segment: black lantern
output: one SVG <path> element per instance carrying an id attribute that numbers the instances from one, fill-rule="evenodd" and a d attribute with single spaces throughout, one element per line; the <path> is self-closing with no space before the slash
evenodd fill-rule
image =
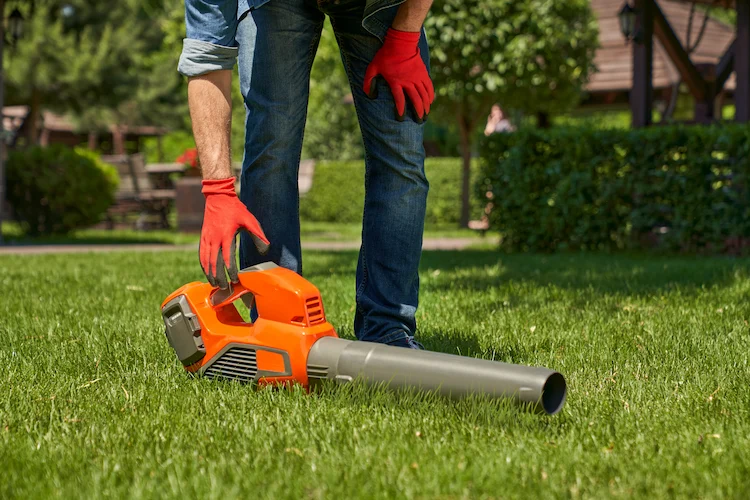
<path id="1" fill-rule="evenodd" d="M 636 40 L 637 36 L 636 26 L 637 18 L 637 12 L 630 4 L 628 0 L 626 1 L 618 14 L 618 19 L 621 32 L 627 41 Z"/>
<path id="2" fill-rule="evenodd" d="M 18 7 L 11 12 L 8 18 L 8 31 L 14 43 L 16 43 L 23 35 L 24 22 L 24 18 Z"/>

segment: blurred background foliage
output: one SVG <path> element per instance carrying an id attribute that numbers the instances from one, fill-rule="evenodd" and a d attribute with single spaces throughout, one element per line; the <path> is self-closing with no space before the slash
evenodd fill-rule
<path id="1" fill-rule="evenodd" d="M 589 0 L 436 0 L 424 25 L 431 51 L 431 70 L 437 96 L 424 132 L 427 155 L 449 157 L 428 160 L 425 167 L 431 186 L 427 223 L 467 225 L 472 218 L 504 233 L 505 248 L 542 250 L 623 248 L 640 244 L 642 235 L 667 230 L 658 239 L 671 249 L 723 248 L 739 237 L 744 252 L 750 245 L 744 238 L 750 231 L 742 222 L 749 212 L 744 203 L 748 158 L 744 129 L 671 129 L 630 132 L 630 112 L 624 107 L 579 109 L 584 87 L 595 68 L 593 61 L 598 42 L 597 24 Z M 184 3 L 180 0 L 122 0 L 113 3 L 84 0 L 14 1 L 27 20 L 23 41 L 5 48 L 6 105 L 29 105 L 33 116 L 46 109 L 68 117 L 82 130 L 106 130 L 113 125 L 156 125 L 169 131 L 164 137 L 144 139 L 142 145 L 149 162 L 172 161 L 194 146 L 186 100 L 186 81 L 176 70 L 185 32 Z M 348 82 L 332 26 L 326 20 L 311 73 L 309 102 L 302 157 L 318 160 L 312 190 L 302 199 L 300 210 L 307 221 L 353 221 L 360 220 L 364 173 L 362 140 Z M 232 149 L 235 162 L 243 155 L 245 111 L 237 77 L 233 89 Z M 518 130 L 512 134 L 496 134 L 481 140 L 486 117 L 494 103 L 500 104 Z M 658 115 L 665 110 L 656 105 L 653 121 L 665 125 L 693 117 L 694 100 L 681 90 L 669 120 Z M 627 199 L 635 185 L 639 193 L 669 193 L 672 197 L 656 207 Z M 735 22 L 731 10 L 715 9 L 703 7 L 730 24 Z M 682 170 L 698 171 L 710 163 L 716 169 L 691 178 Z M 740 214 L 740 218 L 714 218 L 720 207 L 724 214 Z M 674 212 L 673 219 L 662 221 L 664 205 Z M 720 170 L 730 160 L 742 167 L 731 171 Z M 725 119 L 734 115 L 731 103 L 721 109 Z M 718 176 L 718 185 L 701 183 L 709 175 Z M 698 232 L 712 235 L 705 241 L 696 241 Z M 482 155 L 483 167 L 479 171 L 475 157 Z M 651 170 L 668 180 L 649 178 Z M 548 190 L 559 195 L 538 198 Z M 728 185 L 722 175 L 737 180 Z M 682 158 L 688 147 L 693 157 Z"/>
<path id="2" fill-rule="evenodd" d="M 470 164 L 476 133 L 493 104 L 498 103 L 507 111 L 537 116 L 539 126 L 548 126 L 551 115 L 564 113 L 574 108 L 581 98 L 583 88 L 594 70 L 593 60 L 598 43 L 598 28 L 589 0 L 532 0 L 521 2 L 510 0 L 436 0 L 425 22 L 425 29 L 431 50 L 431 73 L 437 96 L 430 118 L 444 125 L 453 124 L 457 127 L 462 158 L 461 225 L 467 225 L 470 217 Z"/>
<path id="3" fill-rule="evenodd" d="M 604 130 L 584 127 L 526 128 L 514 134 L 496 134 L 482 141 L 482 163 L 476 184 L 477 198 L 491 193 L 493 208 L 489 216 L 490 227 L 502 234 L 502 247 L 509 251 L 527 251 L 653 249 L 687 252 L 750 254 L 750 129 L 742 124 L 718 125 L 674 125 L 626 130 L 616 129 Z"/>
<path id="4" fill-rule="evenodd" d="M 30 236 L 49 235 L 63 235 L 98 223 L 115 199 L 115 191 L 120 182 L 116 168 L 103 162 L 95 152 L 82 148 L 70 148 L 64 145 L 57 144 L 47 147 L 36 146 L 11 152 L 7 160 L 8 199 L 15 209 L 15 214 L 24 232 Z"/>
<path id="5" fill-rule="evenodd" d="M 314 182 L 311 189 L 300 201 L 300 215 L 303 220 L 317 222 L 361 223 L 364 200 L 364 174 L 365 168 L 363 159 L 352 161 L 326 161 L 317 163 Z M 430 185 L 427 203 L 426 223 L 431 226 L 440 225 L 449 225 L 455 228 L 459 220 L 460 211 L 456 209 L 460 193 L 461 179 L 460 158 L 427 158 L 425 162 L 425 172 Z M 471 213 L 473 217 L 479 219 L 487 202 L 483 195 L 472 199 Z M 472 166 L 473 173 L 478 176 L 479 164 L 475 161 Z"/>
<path id="6" fill-rule="evenodd" d="M 146 139 L 144 147 L 150 161 L 171 161 L 193 145 L 185 96 L 187 82 L 175 71 L 184 35 L 184 3 L 179 0 L 123 0 L 115 3 L 80 0 L 36 0 L 32 11 L 30 3 L 21 2 L 20 7 L 28 21 L 23 41 L 6 52 L 7 104 L 28 104 L 35 109 L 49 109 L 68 116 L 82 129 L 106 129 L 113 123 L 128 125 L 155 124 L 171 130 L 162 140 L 161 155 L 154 139 Z M 432 70 L 439 96 L 425 131 L 429 154 L 455 157 L 461 152 L 461 123 L 455 112 L 459 105 L 465 118 L 471 109 L 470 143 L 474 144 L 491 103 L 502 102 L 511 112 L 566 111 L 576 104 L 580 87 L 591 70 L 590 55 L 596 37 L 587 0 L 513 2 L 508 0 L 437 0 L 426 24 L 432 52 Z M 364 158 L 361 137 L 348 83 L 330 23 L 326 22 L 311 76 L 309 109 L 302 157 L 345 161 Z M 244 113 L 238 82 L 234 86 L 233 145 L 235 161 L 241 160 L 244 138 Z"/>
<path id="7" fill-rule="evenodd" d="M 175 129 L 185 129 L 187 110 L 184 93 L 185 82 L 175 71 L 176 59 L 179 55 L 184 29 L 182 2 L 167 0 L 123 0 L 116 2 L 92 2 L 84 0 L 37 0 L 33 2 L 21 2 L 19 6 L 26 20 L 22 42 L 10 47 L 4 60 L 7 91 L 6 105 L 28 104 L 32 111 L 49 110 L 70 116 L 82 129 L 106 130 L 113 123 L 126 125 L 148 123 Z M 35 143 L 34 134 L 29 133 L 30 143 Z"/>

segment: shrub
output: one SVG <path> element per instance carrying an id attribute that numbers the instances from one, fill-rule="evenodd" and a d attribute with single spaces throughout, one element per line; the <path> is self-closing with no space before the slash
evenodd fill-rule
<path id="1" fill-rule="evenodd" d="M 661 248 L 684 251 L 745 251 L 750 249 L 750 184 L 748 180 L 750 156 L 750 132 L 745 126 L 678 126 L 631 130 L 597 130 L 585 128 L 563 128 L 547 130 L 524 130 L 514 134 L 497 134 L 483 141 L 481 174 L 476 191 L 493 193 L 494 208 L 490 217 L 491 226 L 503 235 L 502 246 L 508 250 L 551 251 L 565 249 Z"/>
<path id="2" fill-rule="evenodd" d="M 460 158 L 428 158 L 425 162 L 426 175 L 430 184 L 430 189 L 428 195 L 426 217 L 426 224 L 459 224 L 461 212 L 461 196 L 462 168 Z M 484 195 L 470 197 L 470 218 L 480 218 L 483 208 L 487 201 Z M 473 161 L 472 168 L 472 178 L 477 178 L 478 164 Z"/>
<path id="3" fill-rule="evenodd" d="M 96 153 L 81 149 L 73 149 L 60 145 L 46 147 L 35 147 L 13 152 L 8 156 L 7 169 L 8 199 L 25 232 L 33 236 L 65 233 L 97 223 L 112 203 L 119 181 L 116 168 L 103 162 Z"/>
<path id="4" fill-rule="evenodd" d="M 352 223 L 361 221 L 364 201 L 364 161 L 352 161 L 350 162 L 320 162 L 316 164 L 312 188 L 300 201 L 300 213 L 302 218 L 309 221 L 328 222 L 345 222 Z M 425 163 L 425 170 L 430 186 L 427 204 L 426 223 L 431 224 L 458 224 L 460 216 L 461 160 L 457 158 L 428 158 Z M 481 215 L 486 199 L 482 196 L 472 200 L 472 214 Z"/>

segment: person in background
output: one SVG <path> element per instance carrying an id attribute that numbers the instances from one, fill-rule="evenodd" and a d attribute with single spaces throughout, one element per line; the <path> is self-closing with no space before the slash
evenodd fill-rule
<path id="1" fill-rule="evenodd" d="M 501 108 L 498 104 L 492 106 L 490 115 L 488 117 L 487 124 L 484 132 L 485 136 L 489 136 L 494 133 L 511 132 L 515 130 L 515 128 L 505 116 Z"/>

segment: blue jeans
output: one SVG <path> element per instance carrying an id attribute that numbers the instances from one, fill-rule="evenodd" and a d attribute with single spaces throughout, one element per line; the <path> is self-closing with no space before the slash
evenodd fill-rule
<path id="1" fill-rule="evenodd" d="M 365 196 L 362 237 L 356 276 L 356 308 L 354 327 L 357 339 L 402 346 L 415 333 L 419 283 L 418 277 L 428 184 L 424 171 L 423 125 L 417 124 L 413 115 L 401 122 L 396 120 L 393 99 L 387 84 L 380 79 L 377 99 L 369 100 L 362 88 L 365 71 L 382 42 L 361 26 L 365 0 L 273 0 L 247 14 L 239 23 L 236 37 L 239 47 L 240 84 L 246 107 L 246 135 L 240 198 L 258 219 L 272 244 L 268 255 L 259 256 L 248 234 L 242 233 L 240 248 L 241 266 L 245 267 L 269 260 L 302 274 L 300 236 L 298 174 L 308 100 L 310 72 L 326 14 L 330 17 L 350 83 L 365 147 Z M 419 43 L 422 56 L 428 65 L 428 49 L 424 35 Z M 331 101 L 331 107 L 343 104 Z"/>

